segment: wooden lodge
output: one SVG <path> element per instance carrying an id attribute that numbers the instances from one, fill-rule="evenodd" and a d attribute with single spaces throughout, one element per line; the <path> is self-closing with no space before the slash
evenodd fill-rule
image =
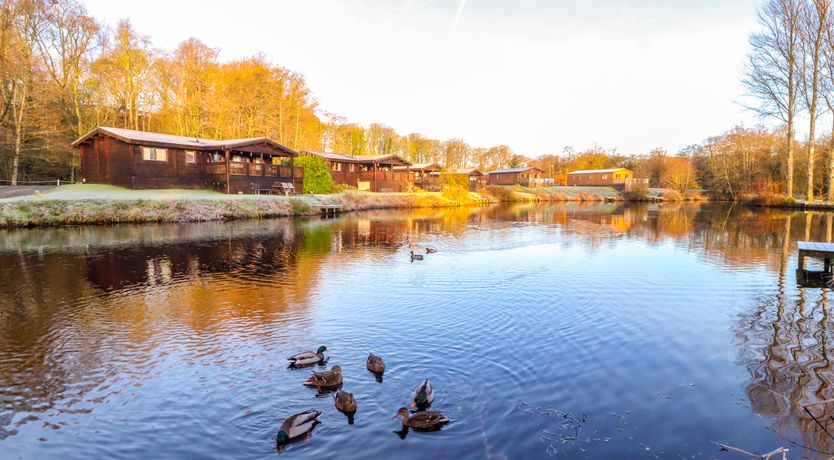
<path id="1" fill-rule="evenodd" d="M 427 163 L 415 163 L 409 166 L 395 166 L 394 171 L 405 171 L 409 173 L 409 181 L 419 188 L 429 191 L 439 191 L 442 185 L 440 179 L 440 173 L 442 168 L 437 162 L 431 162 Z"/>
<path id="2" fill-rule="evenodd" d="M 334 183 L 343 185 L 360 190 L 376 192 L 404 192 L 408 190 L 411 177 L 409 168 L 411 163 L 396 155 L 369 155 L 357 156 L 330 152 L 306 151 L 306 153 L 326 159 L 330 165 L 330 170 Z M 405 169 L 397 169 L 397 167 L 405 167 Z"/>
<path id="3" fill-rule="evenodd" d="M 81 173 L 84 182 L 116 185 L 134 189 L 167 188 L 211 189 L 228 193 L 255 193 L 271 189 L 276 184 L 292 184 L 295 191 L 303 190 L 303 168 L 294 167 L 293 159 L 299 153 L 265 137 L 227 140 L 213 140 L 101 126 L 94 129 L 71 144 L 80 151 Z"/>
<path id="4" fill-rule="evenodd" d="M 548 181 L 552 186 L 552 179 L 547 179 L 543 178 L 544 172 L 538 168 L 530 166 L 495 170 L 488 173 L 488 185 L 507 185 L 536 186 L 547 185 Z"/>
<path id="5" fill-rule="evenodd" d="M 474 191 L 488 184 L 488 174 L 482 172 L 476 168 L 461 168 L 459 169 L 450 170 L 444 173 L 445 174 L 454 177 L 455 183 L 469 183 L 469 191 Z"/>
<path id="6" fill-rule="evenodd" d="M 636 183 L 647 183 L 647 180 L 635 179 L 633 171 L 625 168 L 612 168 L 608 169 L 586 170 L 580 170 L 567 173 L 568 186 L 605 186 L 625 189 L 629 189 Z"/>

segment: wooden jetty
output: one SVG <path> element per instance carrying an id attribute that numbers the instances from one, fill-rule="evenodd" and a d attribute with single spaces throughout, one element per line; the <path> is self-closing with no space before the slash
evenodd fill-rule
<path id="1" fill-rule="evenodd" d="M 323 217 L 334 217 L 341 212 L 341 206 L 334 204 L 322 204 L 314 207 L 318 207 Z"/>
<path id="2" fill-rule="evenodd" d="M 831 273 L 831 261 L 834 256 L 834 243 L 829 243 L 805 241 L 801 241 L 797 242 L 798 253 L 798 269 L 804 271 L 805 269 L 805 258 L 808 257 L 815 258 L 823 260 L 825 273 Z"/>

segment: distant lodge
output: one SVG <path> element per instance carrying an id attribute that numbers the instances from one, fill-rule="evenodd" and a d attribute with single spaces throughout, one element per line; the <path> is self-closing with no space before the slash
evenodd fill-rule
<path id="1" fill-rule="evenodd" d="M 230 193 L 256 193 L 261 190 L 269 190 L 276 183 L 289 183 L 294 185 L 295 190 L 303 190 L 303 168 L 295 168 L 293 160 L 299 153 L 268 138 L 251 138 L 227 140 L 212 140 L 99 126 L 71 144 L 80 151 L 81 171 L 84 182 L 116 185 L 134 189 L 167 188 L 209 189 Z"/>
<path id="2" fill-rule="evenodd" d="M 303 189 L 304 168 L 294 166 L 294 159 L 299 153 L 268 138 L 263 137 L 225 140 L 213 140 L 101 126 L 91 131 L 71 144 L 80 151 L 82 177 L 84 182 L 116 185 L 134 189 L 165 188 L 209 189 L 230 193 L 257 193 L 273 190 L 278 186 L 299 192 Z M 445 170 L 437 163 L 412 163 L 397 155 L 351 155 L 331 152 L 305 151 L 327 160 L 333 182 L 353 189 L 376 192 L 406 192 L 413 186 L 427 191 L 439 191 L 449 185 L 468 187 L 472 192 L 487 185 L 537 187 L 554 185 L 554 178 L 545 177 L 541 169 L 531 166 L 502 169 L 486 172 L 471 168 Z M 607 186 L 629 190 L 634 184 L 648 184 L 647 179 L 635 179 L 633 172 L 625 168 L 574 171 L 567 174 L 567 186 Z"/>
<path id="3" fill-rule="evenodd" d="M 321 157 L 329 162 L 331 175 L 334 183 L 343 185 L 360 190 L 376 192 L 406 192 L 410 181 L 408 168 L 412 163 L 396 155 L 367 155 L 357 156 L 331 152 L 305 151 L 305 153 Z M 401 166 L 406 169 L 396 169 Z"/>
<path id="4" fill-rule="evenodd" d="M 609 169 L 585 170 L 574 171 L 567 174 L 567 184 L 570 186 L 607 186 L 622 189 L 630 189 L 634 186 L 640 184 L 648 185 L 648 179 L 635 179 L 633 171 L 625 168 L 613 168 Z"/>

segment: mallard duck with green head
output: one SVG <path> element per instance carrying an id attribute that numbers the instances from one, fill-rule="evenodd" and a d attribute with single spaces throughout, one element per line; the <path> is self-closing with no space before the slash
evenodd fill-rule
<path id="1" fill-rule="evenodd" d="M 319 422 L 318 418 L 323 414 L 316 410 L 309 410 L 292 415 L 283 421 L 276 436 L 276 446 L 279 452 L 283 451 L 284 447 L 289 443 L 293 441 L 307 436 Z"/>
<path id="2" fill-rule="evenodd" d="M 301 367 L 308 366 L 325 362 L 324 352 L 327 350 L 326 346 L 320 346 L 316 352 L 310 351 L 303 351 L 291 356 L 287 358 L 290 363 L 290 367 Z"/>
<path id="3" fill-rule="evenodd" d="M 415 390 L 413 397 L 412 408 L 416 407 L 418 411 L 424 411 L 430 407 L 434 399 L 434 394 L 430 379 L 425 379 Z"/>

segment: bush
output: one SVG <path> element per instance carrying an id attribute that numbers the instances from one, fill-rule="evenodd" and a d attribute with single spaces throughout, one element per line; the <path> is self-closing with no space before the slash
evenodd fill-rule
<path id="1" fill-rule="evenodd" d="M 662 193 L 662 200 L 667 201 L 674 202 L 683 200 L 683 196 L 678 191 L 674 190 L 664 190 Z"/>
<path id="2" fill-rule="evenodd" d="M 290 199 L 290 205 L 291 211 L 294 216 L 307 215 L 311 210 L 311 206 L 303 201 L 298 199 Z"/>
<path id="3" fill-rule="evenodd" d="M 304 167 L 303 192 L 305 193 L 324 194 L 333 192 L 334 185 L 330 171 L 330 166 L 328 161 L 321 157 L 309 154 L 303 153 L 295 161 L 296 165 Z"/>

